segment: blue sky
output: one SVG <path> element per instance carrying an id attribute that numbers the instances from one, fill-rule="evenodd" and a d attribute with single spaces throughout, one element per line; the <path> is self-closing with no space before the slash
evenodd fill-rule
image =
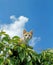
<path id="1" fill-rule="evenodd" d="M 0 24 L 8 24 L 12 22 L 9 17 L 12 15 L 15 15 L 17 17 L 21 16 L 25 16 L 25 17 L 29 18 L 29 22 L 27 23 L 26 23 L 25 27 L 28 31 L 32 29 L 33 31 L 34 36 L 40 37 L 41 39 L 35 46 L 34 48 L 37 52 L 39 48 L 42 49 L 53 48 L 53 0 L 0 0 Z"/>

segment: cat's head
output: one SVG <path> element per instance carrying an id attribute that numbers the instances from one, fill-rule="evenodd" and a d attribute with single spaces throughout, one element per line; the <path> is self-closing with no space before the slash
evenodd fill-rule
<path id="1" fill-rule="evenodd" d="M 31 39 L 33 34 L 32 30 L 29 32 L 28 32 L 25 30 L 23 30 L 23 35 L 25 40 L 30 40 Z"/>

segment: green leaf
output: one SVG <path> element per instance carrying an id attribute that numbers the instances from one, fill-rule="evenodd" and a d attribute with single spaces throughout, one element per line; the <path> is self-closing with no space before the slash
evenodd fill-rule
<path id="1" fill-rule="evenodd" d="M 29 62 L 32 60 L 29 54 L 26 58 L 28 63 Z"/>
<path id="2" fill-rule="evenodd" d="M 23 43 L 19 45 L 23 48 L 26 48 L 26 44 Z"/>
<path id="3" fill-rule="evenodd" d="M 0 57 L 0 65 L 3 65 L 4 61 L 4 58 L 2 57 Z"/>
<path id="4" fill-rule="evenodd" d="M 16 62 L 15 60 L 15 65 L 19 65 L 20 64 L 20 60 L 17 56 Z"/>
<path id="5" fill-rule="evenodd" d="M 21 61 L 22 63 L 25 58 L 25 50 L 23 50 L 23 51 L 19 53 L 19 57 Z"/>
<path id="6" fill-rule="evenodd" d="M 32 62 L 33 61 L 31 61 L 26 64 L 27 65 L 33 65 Z"/>
<path id="7" fill-rule="evenodd" d="M 11 59 L 6 59 L 8 65 L 15 65 L 15 63 L 14 59 L 9 58 Z"/>
<path id="8" fill-rule="evenodd" d="M 11 39 L 16 40 L 18 41 L 20 38 L 17 36 L 15 36 Z"/>
<path id="9" fill-rule="evenodd" d="M 19 45 L 17 49 L 18 53 L 22 51 L 23 50 L 21 46 L 20 48 Z"/>
<path id="10" fill-rule="evenodd" d="M 4 31 L 1 31 L 0 34 L 0 36 L 6 34 Z"/>
<path id="11" fill-rule="evenodd" d="M 7 37 L 3 37 L 2 41 L 5 41 L 3 40 L 8 41 L 9 41 L 9 38 Z"/>
<path id="12" fill-rule="evenodd" d="M 32 59 L 34 59 L 36 62 L 37 56 L 30 52 L 28 53 L 31 55 Z"/>

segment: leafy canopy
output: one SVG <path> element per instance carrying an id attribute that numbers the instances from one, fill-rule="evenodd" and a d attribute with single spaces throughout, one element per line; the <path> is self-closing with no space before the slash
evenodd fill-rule
<path id="1" fill-rule="evenodd" d="M 0 65 L 53 65 L 53 49 L 43 50 L 40 54 L 36 54 L 38 53 L 34 51 L 32 47 L 27 45 L 23 43 L 19 44 L 19 42 L 20 38 L 17 36 L 15 36 L 11 38 L 10 37 L 9 35 L 2 31 L 0 33 Z"/>

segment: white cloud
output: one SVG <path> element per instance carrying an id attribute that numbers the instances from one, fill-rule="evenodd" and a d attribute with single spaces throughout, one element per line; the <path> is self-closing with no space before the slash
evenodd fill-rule
<path id="1" fill-rule="evenodd" d="M 25 27 L 25 25 L 28 21 L 28 18 L 23 16 L 21 16 L 18 18 L 17 18 L 13 15 L 14 16 L 10 16 L 10 18 L 13 22 L 9 24 L 2 24 L 0 28 L 1 28 L 0 31 L 2 29 L 8 34 L 12 37 L 16 35 L 19 35 L 17 36 L 22 37 L 22 32 Z"/>
<path id="2" fill-rule="evenodd" d="M 29 44 L 30 46 L 35 47 L 35 45 L 42 39 L 39 37 L 34 37 L 30 40 Z"/>
<path id="3" fill-rule="evenodd" d="M 0 24 L 0 30 L 3 29 L 6 33 L 10 35 L 10 37 L 12 37 L 16 35 L 20 37 L 22 37 L 23 30 L 25 29 L 25 25 L 28 21 L 28 18 L 23 16 L 21 16 L 18 18 L 17 18 L 13 15 L 14 16 L 10 16 L 10 18 L 13 22 L 9 24 Z M 37 44 L 39 40 L 40 42 L 40 37 L 33 37 L 29 44 L 29 45 L 34 47 L 36 44 L 36 42 Z"/>

